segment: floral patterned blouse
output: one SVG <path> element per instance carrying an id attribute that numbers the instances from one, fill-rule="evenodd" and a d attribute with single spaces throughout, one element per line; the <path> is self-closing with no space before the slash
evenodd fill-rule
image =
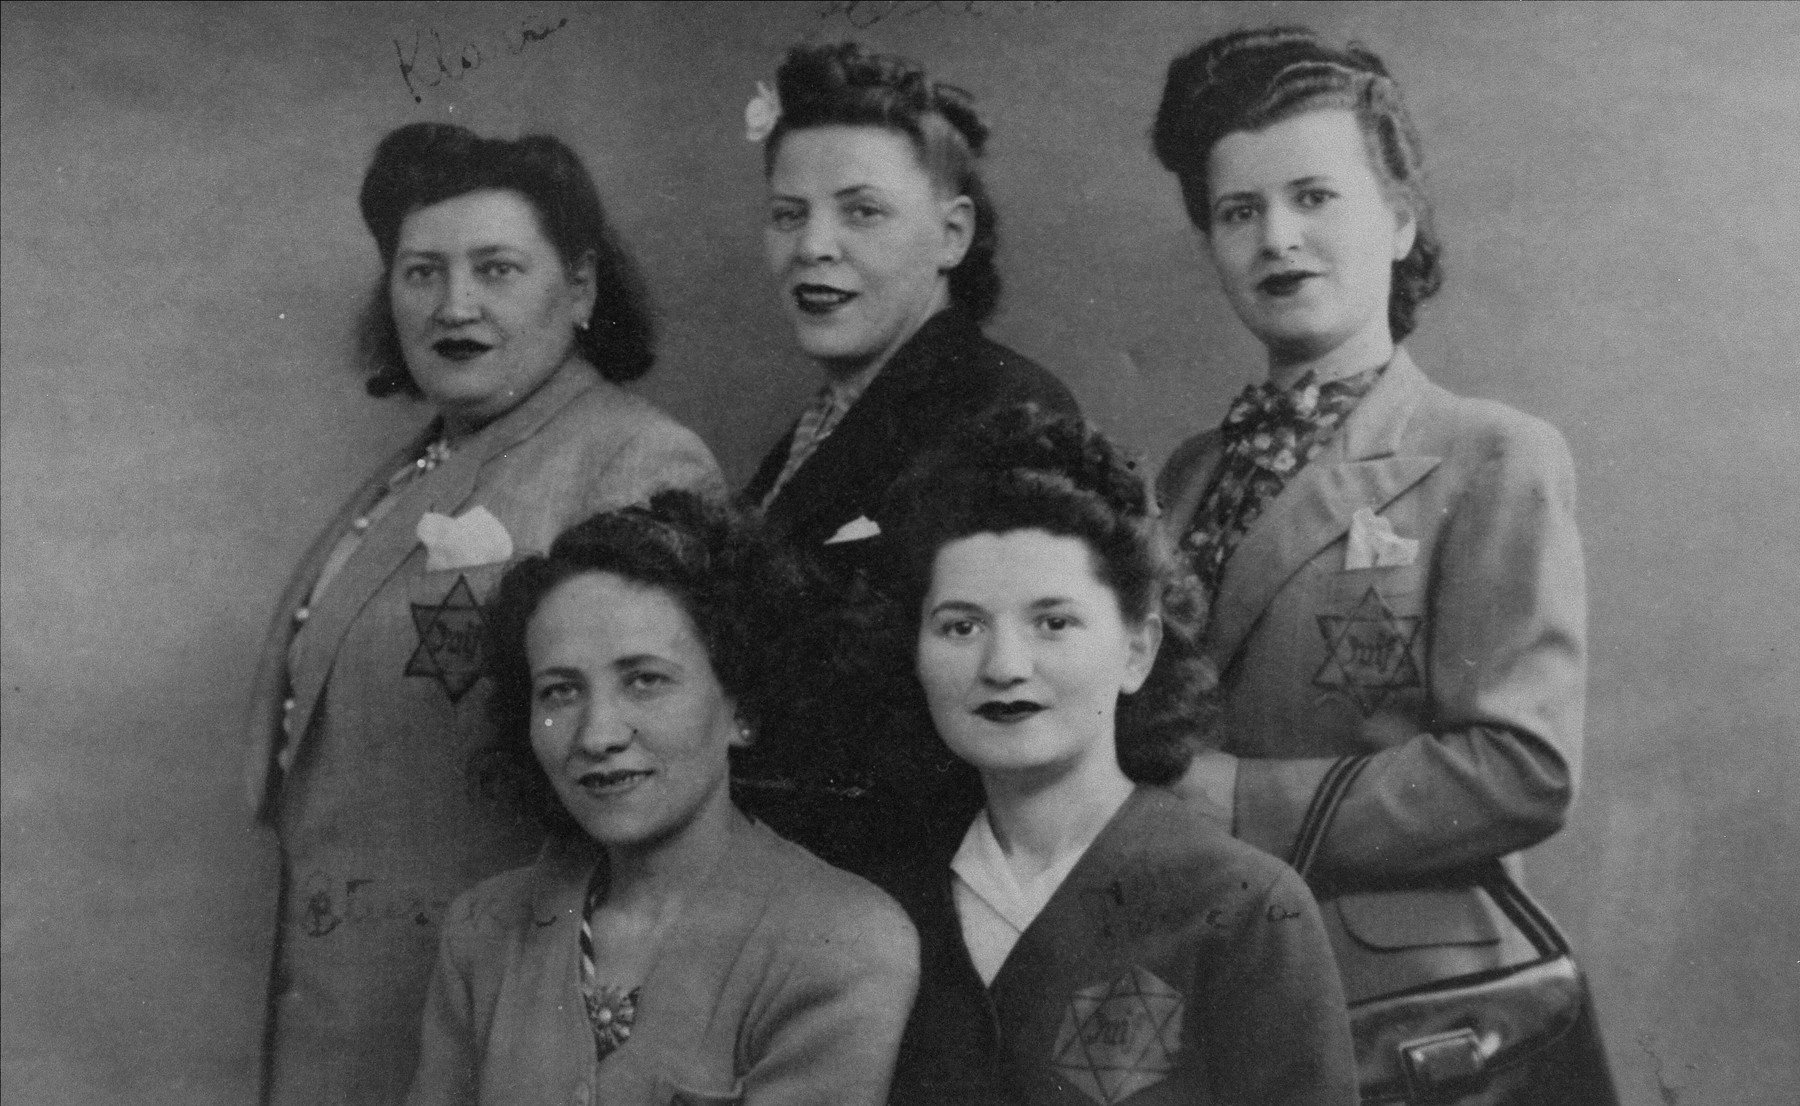
<path id="1" fill-rule="evenodd" d="M 1241 538 L 1297 471 L 1316 457 L 1381 374 L 1384 366 L 1319 385 L 1310 372 L 1285 389 L 1268 382 L 1249 385 L 1232 403 L 1222 425 L 1223 457 L 1179 545 L 1210 599 L 1217 592 L 1227 561 Z"/>

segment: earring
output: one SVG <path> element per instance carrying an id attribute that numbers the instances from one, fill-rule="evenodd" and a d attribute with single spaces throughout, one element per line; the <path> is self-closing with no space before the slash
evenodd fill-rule
<path id="1" fill-rule="evenodd" d="M 753 743 L 754 739 L 754 728 L 749 722 L 742 719 L 738 719 L 737 726 L 739 736 L 744 745 L 749 745 Z"/>

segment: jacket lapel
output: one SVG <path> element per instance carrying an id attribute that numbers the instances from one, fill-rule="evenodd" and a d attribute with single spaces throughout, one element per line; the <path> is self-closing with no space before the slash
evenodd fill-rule
<path id="1" fill-rule="evenodd" d="M 418 517 L 413 503 L 426 493 L 426 480 L 414 480 L 398 493 L 399 499 L 379 524 L 370 529 L 361 546 L 351 555 L 311 610 L 299 654 L 289 673 L 294 707 L 287 720 L 294 744 L 304 739 L 341 639 L 370 597 L 417 542 L 409 519 Z M 439 424 L 435 421 L 404 451 L 392 459 L 368 486 L 371 492 L 382 485 L 412 457 L 416 457 L 436 435 Z M 379 497 L 371 494 L 363 500 L 365 510 Z"/>
<path id="2" fill-rule="evenodd" d="M 1426 380 L 1404 351 L 1397 350 L 1389 368 L 1348 419 L 1324 452 L 1295 476 L 1255 522 L 1231 554 L 1201 642 L 1205 655 L 1223 671 L 1272 599 L 1296 572 L 1328 545 L 1344 535 L 1356 510 L 1365 507 L 1378 512 L 1433 470 L 1442 458 L 1399 453 L 1404 432 Z"/>
<path id="3" fill-rule="evenodd" d="M 1164 528 L 1171 542 L 1178 542 L 1191 526 L 1201 500 L 1210 486 L 1223 460 L 1223 439 L 1218 430 L 1207 432 L 1199 451 L 1201 460 L 1185 478 L 1171 501 L 1162 505 Z"/>
<path id="4" fill-rule="evenodd" d="M 805 542 L 809 527 L 834 527 L 848 520 L 857 500 L 885 490 L 898 473 L 892 470 L 909 459 L 913 445 L 904 431 L 919 419 L 920 412 L 942 403 L 950 382 L 943 380 L 947 362 L 945 351 L 953 347 L 964 329 L 974 327 L 953 310 L 931 318 L 880 371 L 837 426 L 782 489 L 771 514 L 784 518 L 789 531 Z M 832 530 L 822 530 L 817 540 L 829 537 Z M 783 441 L 791 445 L 792 433 Z"/>
<path id="5" fill-rule="evenodd" d="M 770 850 L 772 834 L 734 809 L 727 847 L 703 881 L 707 897 L 704 910 L 690 911 L 667 934 L 643 983 L 645 1031 L 692 1068 L 697 1057 L 728 1058 L 734 1055 L 733 1043 L 740 1028 L 735 1021 L 719 1017 L 728 990 L 737 982 L 737 964 L 777 889 L 771 884 L 780 868 Z M 726 1058 L 713 1075 L 729 1080 L 730 1061 Z"/>
<path id="6" fill-rule="evenodd" d="M 752 478 L 739 495 L 739 504 L 752 509 L 760 510 L 764 499 L 778 477 L 792 449 L 793 441 L 798 429 L 797 417 L 777 442 L 764 456 Z"/>
<path id="7" fill-rule="evenodd" d="M 480 473 L 487 464 L 515 446 L 531 438 L 575 399 L 601 385 L 596 370 L 584 360 L 572 357 L 536 392 L 517 408 L 470 437 L 454 451 L 430 483 L 433 489 L 433 502 L 429 509 L 445 514 L 455 514 L 463 508 L 474 493 Z"/>
<path id="8" fill-rule="evenodd" d="M 1069 949 L 1084 949 L 1086 961 L 1104 960 L 1105 950 L 1114 944 L 1117 931 L 1111 919 L 1124 902 L 1116 877 L 1130 859 L 1144 849 L 1144 819 L 1158 796 L 1142 787 L 1136 788 L 1078 861 L 1021 937 L 996 975 L 992 987 L 998 1007 L 1017 1006 L 999 999 L 1004 992 L 1016 988 L 1033 989 L 1069 970 Z"/>
<path id="9" fill-rule="evenodd" d="M 276 752 L 284 740 L 284 701 L 290 694 L 289 653 L 298 628 L 294 614 L 306 601 L 334 547 L 353 522 L 377 502 L 391 475 L 418 455 L 438 432 L 435 422 L 386 460 L 321 531 L 290 578 L 279 603 L 260 658 L 251 697 L 250 720 L 250 751 L 246 766 L 246 787 L 252 810 L 259 820 L 269 816 L 270 783 Z"/>
<path id="10" fill-rule="evenodd" d="M 412 480 L 397 493 L 397 501 L 332 581 L 309 619 L 306 653 L 291 675 L 295 705 L 291 719 L 296 742 L 304 739 L 342 639 L 365 606 L 420 545 L 415 526 L 426 511 L 455 515 L 473 494 L 482 468 L 509 448 L 532 436 L 571 400 L 596 386 L 597 378 L 591 365 L 572 357 L 524 403 L 463 441 L 438 468 Z M 376 476 L 378 484 L 400 468 L 434 436 L 440 424 L 435 421 L 412 447 Z"/>

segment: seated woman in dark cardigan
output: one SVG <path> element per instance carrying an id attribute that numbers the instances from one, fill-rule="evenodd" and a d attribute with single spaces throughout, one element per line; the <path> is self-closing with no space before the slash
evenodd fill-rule
<path id="1" fill-rule="evenodd" d="M 1193 651 L 1191 604 L 1157 532 L 1147 483 L 1104 437 L 1073 419 L 1048 420 L 1015 410 L 968 428 L 936 462 L 896 492 L 892 532 L 898 561 L 893 618 L 909 628 L 923 725 L 978 772 L 986 805 L 903 899 L 922 935 L 922 981 L 895 1082 L 896 1103 L 953 1103 L 1318 1106 L 1356 1102 L 1355 1071 L 1343 994 L 1319 911 L 1304 883 L 1284 862 L 1230 837 L 1226 813 L 1196 794 L 1172 790 L 1205 731 L 1210 668 Z"/>

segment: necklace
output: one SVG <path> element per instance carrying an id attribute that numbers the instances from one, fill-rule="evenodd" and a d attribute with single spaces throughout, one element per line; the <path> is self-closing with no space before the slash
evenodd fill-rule
<path id="1" fill-rule="evenodd" d="M 411 483 L 445 462 L 452 456 L 452 449 L 447 439 L 440 437 L 427 444 L 422 454 L 391 475 L 386 483 L 389 494 L 397 493 Z"/>
<path id="2" fill-rule="evenodd" d="M 420 472 L 429 472 L 440 464 L 448 460 L 451 450 L 447 440 L 441 437 L 428 444 L 423 455 L 418 458 L 414 463 L 415 468 Z"/>
<path id="3" fill-rule="evenodd" d="M 607 888 L 606 861 L 602 858 L 591 875 L 585 896 L 579 938 L 581 957 L 579 983 L 585 1010 L 595 1039 L 596 1063 L 600 1062 L 629 1040 L 635 1020 L 641 987 L 629 989 L 599 984 L 596 979 L 594 944 L 590 919 L 605 897 Z"/>

